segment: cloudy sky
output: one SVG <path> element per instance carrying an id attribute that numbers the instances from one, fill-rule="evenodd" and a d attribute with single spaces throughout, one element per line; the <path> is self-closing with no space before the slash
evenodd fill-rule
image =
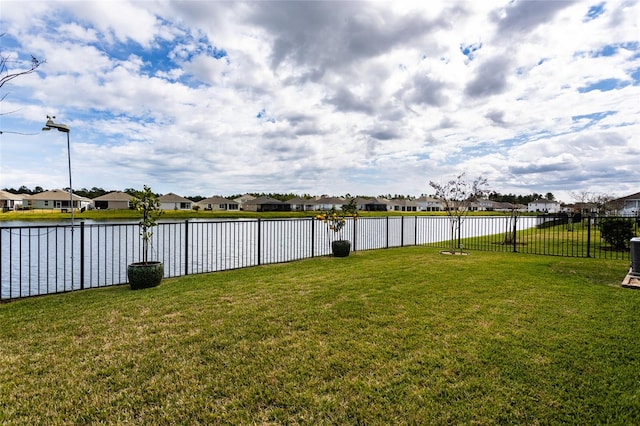
<path id="1" fill-rule="evenodd" d="M 12 72 L 28 68 L 32 56 L 46 61 L 35 73 L 15 79 L 2 87 L 0 126 L 1 170 L 0 187 L 39 186 L 50 189 L 68 186 L 66 138 L 62 132 L 40 132 L 48 114 L 70 127 L 73 187 L 120 189 L 150 185 L 155 192 L 210 196 L 254 192 L 293 192 L 298 194 L 363 195 L 432 193 L 429 180 L 441 182 L 463 171 L 470 178 L 482 175 L 496 192 L 522 194 L 553 192 L 561 200 L 572 201 L 570 194 L 585 191 L 622 196 L 640 191 L 640 6 L 638 1 L 495 1 L 261 1 L 245 2 L 183 1 L 1 1 L 0 48 Z"/>

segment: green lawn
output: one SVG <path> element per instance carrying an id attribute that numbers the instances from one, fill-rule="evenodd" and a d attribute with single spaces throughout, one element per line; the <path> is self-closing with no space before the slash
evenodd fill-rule
<path id="1" fill-rule="evenodd" d="M 160 287 L 134 292 L 123 286 L 29 299 L 0 305 L 0 424 L 470 424 L 638 424 L 640 420 L 640 340 L 638 322 L 640 291 L 619 287 L 629 268 L 629 261 L 551 257 L 506 253 L 474 252 L 467 256 L 440 255 L 435 248 L 414 247 L 360 252 L 345 259 L 329 257 L 165 280 Z"/>

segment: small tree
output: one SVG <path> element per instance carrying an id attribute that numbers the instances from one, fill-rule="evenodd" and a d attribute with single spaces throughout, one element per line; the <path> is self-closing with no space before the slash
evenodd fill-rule
<path id="1" fill-rule="evenodd" d="M 148 263 L 148 255 L 150 240 L 153 234 L 153 229 L 157 224 L 157 219 L 161 216 L 163 212 L 160 208 L 160 204 L 157 196 L 153 193 L 149 187 L 145 185 L 143 191 L 137 191 L 132 199 L 132 205 L 142 216 L 142 217 L 139 223 L 140 231 L 140 235 L 143 241 L 143 262 Z"/>
<path id="2" fill-rule="evenodd" d="M 466 181 L 464 172 L 449 181 L 445 184 L 441 184 L 431 181 L 429 183 L 432 188 L 436 191 L 434 197 L 442 202 L 444 208 L 450 220 L 451 232 L 450 249 L 451 253 L 455 253 L 455 240 L 457 235 L 458 241 L 460 238 L 460 229 L 463 218 L 469 213 L 472 203 L 487 194 L 489 190 L 485 188 L 487 185 L 487 180 L 481 176 L 470 182 Z"/>
<path id="3" fill-rule="evenodd" d="M 354 220 L 357 220 L 357 206 L 354 198 L 350 198 L 347 204 L 342 205 L 340 210 L 337 210 L 334 205 L 329 211 L 320 214 L 316 216 L 316 219 L 321 220 L 327 224 L 327 231 L 332 230 L 335 236 L 341 239 L 342 237 L 342 231 L 346 223 L 346 217 L 353 217 Z"/>

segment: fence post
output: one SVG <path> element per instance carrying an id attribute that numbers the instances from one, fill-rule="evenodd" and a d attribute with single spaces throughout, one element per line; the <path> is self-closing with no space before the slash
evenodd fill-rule
<path id="1" fill-rule="evenodd" d="M 185 256 L 184 261 L 185 275 L 189 275 L 189 221 L 185 219 Z"/>
<path id="2" fill-rule="evenodd" d="M 85 261 L 84 263 L 85 255 L 85 222 L 81 220 L 80 225 L 80 290 L 84 289 Z"/>
<path id="3" fill-rule="evenodd" d="M 513 217 L 513 233 L 512 237 L 513 245 L 513 251 L 514 253 L 517 252 L 517 243 L 516 239 L 517 231 L 517 221 L 518 217 L 519 216 L 515 215 Z"/>
<path id="4" fill-rule="evenodd" d="M 592 257 L 590 256 L 591 236 L 591 225 L 592 217 L 590 214 L 587 218 L 587 258 Z"/>
<path id="5" fill-rule="evenodd" d="M 357 236 L 356 229 L 357 223 L 357 219 L 355 216 L 353 219 L 353 250 L 354 252 L 357 251 L 357 244 L 356 246 Z"/>
<path id="6" fill-rule="evenodd" d="M 258 218 L 257 223 L 257 263 L 259 267 L 261 264 L 261 220 L 262 219 Z"/>
<path id="7" fill-rule="evenodd" d="M 315 257 L 315 218 L 311 218 L 311 256 L 312 258 Z"/>
<path id="8" fill-rule="evenodd" d="M 386 247 L 388 250 L 389 246 L 389 216 L 386 216 L 386 236 Z"/>
<path id="9" fill-rule="evenodd" d="M 404 222 L 405 216 L 401 216 L 401 247 L 404 247 Z"/>

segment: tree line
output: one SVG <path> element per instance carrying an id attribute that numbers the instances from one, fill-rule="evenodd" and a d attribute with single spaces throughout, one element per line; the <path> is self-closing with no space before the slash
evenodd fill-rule
<path id="1" fill-rule="evenodd" d="M 526 205 L 530 202 L 543 198 L 553 201 L 555 199 L 552 193 L 548 193 L 544 195 L 536 193 L 535 192 L 527 195 L 506 194 L 502 194 L 495 191 L 491 191 L 488 196 L 490 200 L 498 202 L 506 202 L 514 204 L 522 204 Z M 248 194 L 257 197 L 268 197 L 282 201 L 285 201 L 297 197 L 309 199 L 314 197 L 309 194 L 300 195 L 292 193 L 250 193 Z M 114 191 L 98 187 L 74 189 L 74 194 L 91 199 L 101 196 Z M 4 191 L 15 194 L 27 194 L 32 195 L 44 192 L 47 190 L 40 186 L 36 186 L 32 189 L 24 185 L 17 188 L 3 188 Z M 389 194 L 379 196 L 391 199 L 415 199 L 415 197 L 407 195 Z M 196 202 L 200 201 L 208 197 L 200 195 L 192 195 L 184 197 L 190 200 Z M 123 192 L 133 195 L 139 190 L 132 188 L 126 188 Z M 246 194 L 235 194 L 225 198 L 236 199 Z M 351 194 L 346 194 L 346 198 L 351 198 Z M 365 198 L 372 198 L 365 196 L 355 196 Z M 69 188 L 63 188 L 65 191 Z"/>

